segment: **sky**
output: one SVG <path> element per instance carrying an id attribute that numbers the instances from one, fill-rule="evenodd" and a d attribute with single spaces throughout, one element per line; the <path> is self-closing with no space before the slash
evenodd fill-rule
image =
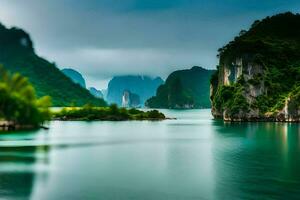
<path id="1" fill-rule="evenodd" d="M 194 66 L 201 66 L 208 69 L 214 69 L 218 63 L 217 54 L 217 49 L 223 46 L 230 41 L 243 29 L 248 29 L 253 21 L 271 15 L 287 11 L 300 12 L 300 0 L 42 0 L 0 0 L 0 22 L 8 27 L 16 26 L 25 30 L 31 35 L 37 54 L 57 64 L 58 68 L 73 68 L 82 73 L 86 80 L 88 85 L 101 89 L 106 88 L 108 80 L 117 75 L 145 75 L 166 77 L 174 70 L 190 68 Z"/>

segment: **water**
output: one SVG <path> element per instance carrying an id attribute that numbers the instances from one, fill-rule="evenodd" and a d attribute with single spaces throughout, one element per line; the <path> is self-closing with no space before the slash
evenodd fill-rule
<path id="1" fill-rule="evenodd" d="M 44 130 L 4 134 L 0 134 L 0 198 L 9 199 L 29 199 L 42 200 L 70 199 L 74 200 L 101 199 L 153 199 L 157 200 L 196 199 L 300 199 L 300 125 L 296 124 L 270 123 L 258 123 L 230 124 L 212 120 L 209 110 L 174 111 L 164 110 L 167 116 L 179 118 L 175 120 L 169 120 L 158 122 L 139 121 L 123 122 L 54 122 L 50 124 L 50 130 Z"/>

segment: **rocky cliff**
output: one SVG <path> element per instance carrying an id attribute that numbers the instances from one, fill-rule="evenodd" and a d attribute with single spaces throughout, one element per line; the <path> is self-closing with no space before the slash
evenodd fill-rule
<path id="1" fill-rule="evenodd" d="M 219 118 L 230 121 L 300 121 L 300 21 L 300 14 L 284 13 L 272 17 L 268 17 L 260 21 L 255 21 L 248 31 L 241 31 L 240 35 L 227 45 L 219 50 L 219 56 L 220 60 L 217 72 L 211 77 L 210 96 L 212 107 L 212 113 L 215 118 Z"/>
<path id="2" fill-rule="evenodd" d="M 123 92 L 122 99 L 122 107 L 129 108 L 136 108 L 141 107 L 140 98 L 137 94 L 132 93 L 128 90 L 126 90 Z"/>

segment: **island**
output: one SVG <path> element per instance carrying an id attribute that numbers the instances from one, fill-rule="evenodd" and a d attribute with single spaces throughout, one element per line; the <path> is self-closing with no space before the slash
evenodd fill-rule
<path id="1" fill-rule="evenodd" d="M 264 20 L 254 22 L 248 31 L 243 30 L 234 40 L 219 50 L 219 64 L 217 72 L 212 76 L 211 81 L 210 97 L 212 105 L 212 114 L 215 118 L 227 121 L 270 121 L 293 122 L 300 122 L 300 22 L 300 15 L 289 12 L 262 19 Z"/>
<path id="2" fill-rule="evenodd" d="M 209 93 L 209 81 L 211 76 L 216 70 L 209 70 L 196 66 L 195 66 L 190 69 L 178 70 L 173 72 L 167 77 L 166 82 L 158 87 L 156 91 L 156 95 L 150 98 L 146 101 L 145 106 L 151 108 L 157 108 L 180 109 L 193 109 L 210 108 Z"/>
<path id="3" fill-rule="evenodd" d="M 0 130 L 4 131 L 29 129 L 46 128 L 44 124 L 49 121 L 54 120 L 70 120 L 93 121 L 101 120 L 112 121 L 135 120 L 160 120 L 167 119 L 164 114 L 156 110 L 143 111 L 135 109 L 131 109 L 119 108 L 115 103 L 109 106 L 97 107 L 97 105 L 87 104 L 82 107 L 70 107 L 54 112 L 50 110 L 51 104 L 51 99 L 49 96 L 45 96 L 38 98 L 35 90 L 27 78 L 17 73 L 12 73 L 8 71 L 2 66 L 0 66 Z"/>
<path id="4" fill-rule="evenodd" d="M 123 108 L 118 108 L 117 104 L 113 104 L 108 107 L 94 107 L 90 105 L 86 105 L 82 107 L 78 108 L 75 107 L 71 108 L 63 108 L 62 110 L 58 111 L 52 113 L 53 117 L 52 120 L 73 121 L 114 121 L 137 120 L 162 120 L 167 119 L 164 114 L 156 110 L 143 111 L 133 108 L 129 109 Z"/>

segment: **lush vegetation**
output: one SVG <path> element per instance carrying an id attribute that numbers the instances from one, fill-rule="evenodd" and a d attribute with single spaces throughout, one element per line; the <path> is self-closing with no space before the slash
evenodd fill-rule
<path id="1" fill-rule="evenodd" d="M 64 120 L 68 120 L 91 121 L 95 121 L 99 120 L 104 121 L 113 121 L 136 120 L 161 120 L 166 119 L 165 115 L 156 110 L 144 111 L 138 110 L 133 108 L 128 110 L 124 108 L 118 108 L 117 104 L 113 104 L 109 107 L 94 107 L 90 105 L 85 105 L 84 107 L 78 108 L 65 108 L 60 111 L 56 112 L 53 113 L 53 119 Z"/>
<path id="2" fill-rule="evenodd" d="M 288 12 L 270 17 L 268 17 L 260 21 L 256 20 L 248 31 L 241 31 L 239 36 L 219 50 L 220 64 L 220 68 L 212 78 L 211 83 L 215 88 L 212 100 L 215 107 L 221 112 L 226 109 L 232 112 L 238 112 L 242 110 L 254 109 L 258 109 L 261 115 L 270 112 L 277 112 L 284 107 L 285 100 L 292 95 L 296 98 L 299 90 L 300 82 L 300 15 Z M 242 58 L 244 68 L 250 63 L 252 65 L 256 64 L 261 66 L 263 72 L 257 75 L 252 79 L 242 83 L 238 81 L 230 86 L 218 85 L 218 75 L 220 80 L 223 79 L 221 73 L 224 66 L 229 66 L 238 58 Z M 249 103 L 242 100 L 238 100 L 237 96 L 241 97 L 248 92 L 249 86 L 255 87 L 260 84 L 264 89 L 264 93 L 257 97 Z M 300 101 L 295 105 L 299 110 Z M 246 74 L 249 73 L 245 71 L 242 73 Z"/>
<path id="3" fill-rule="evenodd" d="M 50 119 L 50 113 L 48 108 L 51 104 L 50 98 L 46 96 L 39 99 L 36 98 L 35 90 L 26 78 L 17 73 L 13 74 L 8 73 L 3 67 L 0 67 L 0 116 L 1 126 L 7 126 L 8 123 L 12 128 L 23 127 L 33 128 L 37 127 L 46 121 Z"/>
<path id="4" fill-rule="evenodd" d="M 53 106 L 68 106 L 72 105 L 79 106 L 89 103 L 100 106 L 105 106 L 106 104 L 102 99 L 98 99 L 89 93 L 89 91 L 74 83 L 59 70 L 54 63 L 51 63 L 35 54 L 32 42 L 28 34 L 23 31 L 23 30 L 15 28 L 8 29 L 0 24 L 0 63 L 4 65 L 8 70 L 14 73 L 19 73 L 28 78 L 36 90 L 36 95 L 39 97 L 46 96 L 51 96 L 52 100 Z"/>
<path id="5" fill-rule="evenodd" d="M 243 95 L 243 85 L 244 81 L 241 79 L 236 82 L 238 83 L 228 86 L 220 86 L 214 96 L 214 103 L 213 101 L 214 106 L 217 110 L 221 110 L 224 108 L 231 108 L 227 110 L 230 112 L 228 114 L 232 116 L 233 115 L 237 114 L 241 111 L 244 112 L 248 112 L 249 108 L 249 105 L 246 99 Z"/>
<path id="6" fill-rule="evenodd" d="M 182 70 L 176 71 L 170 74 L 165 83 L 158 88 L 155 96 L 147 100 L 146 106 L 153 108 L 206 108 L 210 107 L 209 96 L 209 77 L 213 74 L 214 70 L 207 70 L 200 67 L 193 67 L 192 69 L 186 70 Z"/>

